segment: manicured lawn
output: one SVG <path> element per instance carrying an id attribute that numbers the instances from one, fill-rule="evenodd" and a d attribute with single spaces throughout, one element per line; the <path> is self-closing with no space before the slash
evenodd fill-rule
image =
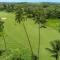
<path id="1" fill-rule="evenodd" d="M 19 53 L 24 54 L 24 57 L 22 57 L 26 59 L 24 60 L 29 60 L 30 59 L 30 55 L 31 53 L 27 38 L 23 27 L 21 22 L 21 24 L 16 24 L 15 20 L 13 19 L 15 19 L 14 14 L 14 13 L 0 12 L 0 17 L 5 17 L 8 19 L 6 20 L 5 21 L 5 26 L 4 24 L 5 28 L 4 30 L 7 36 L 6 37 L 7 50 L 8 49 L 12 50 L 12 51 L 9 55 L 5 55 L 8 56 L 6 58 L 9 60 L 9 58 L 14 54 L 12 53 L 17 53 L 21 52 Z M 59 22 L 58 20 L 56 23 L 56 20 L 52 21 L 52 20 L 48 22 L 47 25 L 49 27 L 45 28 L 42 28 L 40 29 L 41 33 L 40 37 L 41 41 L 40 50 L 40 60 L 54 60 L 51 56 L 50 58 L 50 53 L 44 48 L 50 47 L 49 42 L 57 39 L 60 39 L 60 34 L 55 28 L 58 24 Z M 38 37 L 39 39 L 38 32 L 38 24 L 34 24 L 34 21 L 30 19 L 27 19 L 27 21 L 25 21 L 25 25 L 29 36 L 32 47 L 35 54 L 37 54 L 38 42 Z M 0 42 L 0 49 L 4 49 L 4 43 L 1 37 Z M 4 58 L 6 57 L 4 56 L 0 58 L 2 60 L 6 59 Z M 57 22 L 57 25 L 56 24 Z"/>

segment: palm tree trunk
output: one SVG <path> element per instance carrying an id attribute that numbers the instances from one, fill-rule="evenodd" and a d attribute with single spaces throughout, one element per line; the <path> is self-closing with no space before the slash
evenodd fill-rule
<path id="1" fill-rule="evenodd" d="M 4 35 L 3 36 L 3 37 L 5 48 L 6 51 L 6 43 Z"/>
<path id="2" fill-rule="evenodd" d="M 27 37 L 29 44 L 32 54 L 33 56 L 33 52 L 32 48 L 29 37 L 24 23 L 23 21 L 23 26 Z"/>
<path id="3" fill-rule="evenodd" d="M 58 58 L 55 59 L 58 60 Z"/>
<path id="4" fill-rule="evenodd" d="M 58 60 L 59 56 L 58 58 L 58 54 L 57 52 L 56 60 Z"/>
<path id="5" fill-rule="evenodd" d="M 39 56 L 40 50 L 40 22 L 39 24 L 39 28 L 38 26 L 39 30 L 39 38 L 38 49 L 38 60 L 39 60 Z"/>

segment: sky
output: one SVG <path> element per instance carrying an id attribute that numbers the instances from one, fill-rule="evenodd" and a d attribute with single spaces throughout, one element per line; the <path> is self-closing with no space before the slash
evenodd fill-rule
<path id="1" fill-rule="evenodd" d="M 0 2 L 60 2 L 60 0 L 0 0 Z"/>

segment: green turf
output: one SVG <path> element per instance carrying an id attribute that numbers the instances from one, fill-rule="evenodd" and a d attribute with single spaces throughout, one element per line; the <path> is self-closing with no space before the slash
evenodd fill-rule
<path id="1" fill-rule="evenodd" d="M 13 53 L 18 53 L 19 55 L 19 52 L 24 54 L 25 53 L 24 57 L 23 58 L 25 57 L 25 60 L 29 60 L 31 58 L 29 56 L 31 55 L 29 55 L 31 51 L 30 50 L 30 49 L 26 35 L 24 29 L 21 22 L 21 24 L 16 24 L 15 19 L 14 21 L 15 18 L 14 13 L 10 13 L 4 12 L 1 11 L 0 13 L 0 17 L 5 17 L 8 19 L 6 20 L 5 21 L 5 26 L 4 24 L 5 28 L 4 30 L 6 34 L 7 35 L 5 39 L 6 39 L 7 49 L 11 49 L 13 51 L 8 55 L 7 55 L 6 59 L 9 60 Z M 40 50 L 40 60 L 54 60 L 51 56 L 50 58 L 50 53 L 44 48 L 50 47 L 49 42 L 55 40 L 56 39 L 60 39 L 60 33 L 56 30 L 52 28 L 54 27 L 55 29 L 56 25 L 55 20 L 53 22 L 52 20 L 48 22 L 47 25 L 48 27 L 46 28 L 42 28 L 40 29 L 41 33 L 40 37 L 41 41 Z M 37 54 L 38 49 L 37 51 L 38 45 L 38 37 L 39 39 L 38 33 L 39 29 L 38 31 L 38 24 L 34 24 L 34 21 L 30 19 L 27 19 L 27 21 L 25 21 L 25 25 L 29 36 L 30 40 L 34 53 L 35 54 Z M 1 37 L 0 40 L 0 48 L 3 49 L 4 49 L 4 43 Z M 0 58 L 0 60 L 5 60 L 5 56 L 4 56 Z M 59 23 L 59 21 L 56 22 Z"/>

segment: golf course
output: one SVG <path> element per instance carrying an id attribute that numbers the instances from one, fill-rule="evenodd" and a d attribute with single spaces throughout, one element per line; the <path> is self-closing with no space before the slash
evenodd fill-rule
<path id="1" fill-rule="evenodd" d="M 14 13 L 10 13 L 2 11 L 0 11 L 0 17 L 6 18 L 8 19 L 4 20 L 5 24 L 4 22 L 4 28 L 5 26 L 4 30 L 6 37 L 5 36 L 6 41 L 6 45 L 8 50 L 10 50 L 11 50 L 10 54 L 9 51 L 6 53 L 8 54 L 3 55 L 0 59 L 3 60 L 7 59 L 8 60 L 9 60 L 9 57 L 10 59 L 13 54 L 17 54 L 18 53 L 19 55 L 19 51 L 22 55 L 24 52 L 26 56 L 24 56 L 22 57 L 26 59 L 24 60 L 29 60 L 30 56 L 28 55 L 31 54 L 30 51 L 31 53 L 30 49 L 26 35 L 24 31 L 24 28 L 22 26 L 22 22 L 21 24 L 17 24 L 14 19 L 15 19 L 15 17 Z M 60 34 L 56 28 L 57 28 L 57 26 L 56 22 L 59 24 L 60 23 L 58 19 L 56 20 L 55 18 L 53 22 L 52 23 L 52 19 L 46 23 L 47 28 L 40 28 L 40 42 L 41 40 L 40 45 L 40 59 L 43 60 L 54 60 L 54 59 L 50 57 L 50 53 L 46 50 L 47 47 L 51 47 L 50 46 L 49 42 L 57 39 L 60 39 Z M 38 47 L 38 37 L 39 39 L 38 32 L 38 24 L 35 24 L 34 21 L 28 18 L 27 21 L 24 21 L 26 27 L 30 40 L 31 44 L 34 54 L 37 54 L 38 49 L 37 51 Z M 0 49 L 4 49 L 5 48 L 4 45 L 4 40 L 3 42 L 2 37 L 0 37 Z"/>
<path id="2" fill-rule="evenodd" d="M 0 60 L 60 60 L 60 4 L 58 3 L 51 3 L 53 2 L 47 3 L 49 2 L 43 3 L 45 2 L 39 3 L 28 3 L 24 2 L 18 3 L 8 3 L 10 2 L 5 3 L 1 2 L 3 3 L 0 3 Z"/>

